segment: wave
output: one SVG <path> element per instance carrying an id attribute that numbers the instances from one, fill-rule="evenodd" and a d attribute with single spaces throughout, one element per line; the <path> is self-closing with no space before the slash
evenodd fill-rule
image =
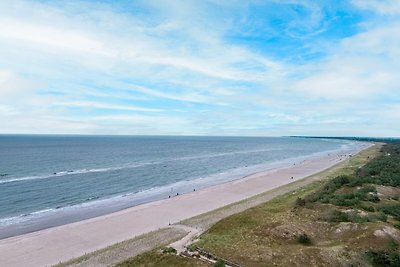
<path id="1" fill-rule="evenodd" d="M 57 208 L 53 209 L 54 208 L 48 208 L 50 209 L 46 209 L 33 212 L 29 213 L 27 213 L 11 217 L 8 217 L 0 219 L 0 224 L 1 226 L 5 226 L 15 224 L 24 222 L 29 220 L 33 218 L 31 217 L 43 215 L 50 212 L 57 210 Z"/>
<path id="2" fill-rule="evenodd" d="M 174 196 L 178 193 L 182 194 L 214 185 L 236 180 L 261 171 L 270 171 L 285 166 L 289 163 L 303 161 L 308 158 L 314 157 L 320 154 L 332 153 L 334 151 L 341 151 L 336 149 L 319 152 L 309 155 L 304 155 L 268 163 L 239 167 L 197 178 L 178 181 L 168 184 L 153 187 L 134 192 L 127 192 L 112 196 L 104 197 L 93 195 L 84 199 L 79 203 L 40 210 L 38 211 L 7 218 L 0 219 L 0 226 L 3 226 L 25 222 L 45 216 L 57 214 L 85 214 L 88 210 L 92 212 L 97 209 L 110 209 L 105 214 L 125 208 Z M 94 169 L 90 171 L 99 171 L 104 169 Z M 155 163 L 146 163 L 150 165 Z M 106 168 L 109 169 L 116 169 L 114 168 Z"/>
<path id="3" fill-rule="evenodd" d="M 255 153 L 260 153 L 271 152 L 275 149 L 255 149 L 253 150 L 237 151 L 216 153 L 210 154 L 191 156 L 186 156 L 163 160 L 139 163 L 135 164 L 112 167 L 102 168 L 84 169 L 61 171 L 55 172 L 51 174 L 47 175 L 31 176 L 12 178 L 4 179 L 0 179 L 0 184 L 4 184 L 18 182 L 47 179 L 75 175 L 79 174 L 96 173 L 115 171 L 119 170 L 136 168 L 145 166 L 149 165 L 166 164 L 170 162 L 187 160 L 191 160 L 211 158 L 227 156 L 248 154 Z M 332 151 L 337 150 L 341 150 L 349 148 L 354 142 L 349 141 L 341 145 L 340 148 L 333 149 Z M 327 152 L 328 150 L 319 152 L 322 153 Z M 9 174 L 7 174 L 2 177 L 9 176 Z"/>
<path id="4" fill-rule="evenodd" d="M 1 184 L 24 181 L 35 180 L 47 179 L 57 177 L 61 177 L 69 175 L 85 174 L 88 173 L 106 172 L 124 169 L 129 168 L 133 168 L 142 166 L 147 165 L 153 163 L 142 163 L 144 164 L 139 164 L 127 166 L 113 167 L 106 168 L 84 169 L 74 170 L 64 171 L 54 172 L 53 174 L 40 176 L 30 176 L 14 178 L 0 180 L 0 184 Z"/>
<path id="5" fill-rule="evenodd" d="M 136 168 L 145 166 L 150 165 L 163 164 L 170 162 L 184 160 L 192 160 L 218 157 L 244 154 L 255 153 L 271 152 L 271 149 L 265 149 L 261 150 L 257 150 L 239 151 L 219 153 L 203 155 L 195 156 L 187 156 L 170 159 L 166 160 L 149 162 L 121 166 L 104 168 L 84 169 L 60 171 L 47 175 L 31 176 L 12 178 L 0 180 L 0 184 L 4 184 L 16 182 L 20 182 L 34 180 L 39 180 L 66 176 L 73 175 L 91 173 L 96 173 L 107 172 L 126 169 Z"/>

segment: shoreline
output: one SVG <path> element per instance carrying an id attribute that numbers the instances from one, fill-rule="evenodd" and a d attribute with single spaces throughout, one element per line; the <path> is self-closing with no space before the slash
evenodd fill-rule
<path id="1" fill-rule="evenodd" d="M 343 152 L 325 155 L 312 159 L 305 160 L 300 164 L 289 166 L 253 174 L 241 179 L 209 187 L 198 191 L 185 194 L 172 198 L 144 204 L 106 215 L 53 228 L 0 240 L 0 257 L 6 266 L 39 266 L 56 264 L 108 246 L 158 229 L 167 227 L 172 224 L 225 206 L 304 178 L 329 168 L 341 162 L 350 156 L 337 156 Z M 355 154 L 371 146 L 365 143 L 356 150 L 346 151 L 346 154 Z M 46 249 L 42 250 L 45 245 Z"/>
<path id="2" fill-rule="evenodd" d="M 357 148 L 362 147 L 364 143 L 351 141 L 350 144 L 344 144 L 339 148 L 323 151 L 301 156 L 296 156 L 288 158 L 255 165 L 245 166 L 191 180 L 180 181 L 172 184 L 148 189 L 134 193 L 126 193 L 102 199 L 95 199 L 95 200 L 74 205 L 54 208 L 48 208 L 30 213 L 0 219 L 0 240 L 11 237 L 30 233 L 77 222 L 102 216 L 137 206 L 165 199 L 176 197 L 178 192 L 180 195 L 190 193 L 195 190 L 202 190 L 210 187 L 243 179 L 254 174 L 271 171 L 294 164 L 313 159 L 329 153 L 334 154 L 339 154 Z M 173 187 L 174 192 L 170 191 Z"/>

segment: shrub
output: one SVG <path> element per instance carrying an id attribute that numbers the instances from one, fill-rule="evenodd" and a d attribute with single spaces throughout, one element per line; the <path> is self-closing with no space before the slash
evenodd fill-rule
<path id="1" fill-rule="evenodd" d="M 164 254 L 170 253 L 172 254 L 176 254 L 177 252 L 178 251 L 174 248 L 170 247 L 165 247 L 167 248 L 163 248 L 162 251 Z"/>
<path id="2" fill-rule="evenodd" d="M 335 210 L 329 210 L 325 213 L 324 218 L 326 221 L 331 222 L 350 222 L 350 220 L 348 214 L 338 210 L 334 209 Z"/>
<path id="3" fill-rule="evenodd" d="M 383 251 L 367 250 L 369 251 L 365 252 L 365 255 L 368 261 L 374 266 L 380 267 L 381 266 L 390 266 L 391 264 L 389 257 L 389 253 Z"/>
<path id="4" fill-rule="evenodd" d="M 387 217 L 389 217 L 385 214 L 381 212 L 380 212 L 376 215 L 376 219 L 383 222 L 387 222 Z"/>
<path id="5" fill-rule="evenodd" d="M 362 194 L 366 194 L 371 192 L 376 193 L 377 193 L 377 190 L 375 186 L 369 185 L 367 185 L 365 186 L 360 189 L 359 189 L 358 193 L 359 192 Z"/>
<path id="6" fill-rule="evenodd" d="M 300 244 L 309 245 L 312 243 L 310 237 L 305 233 L 301 234 L 298 238 L 298 241 Z"/>
<path id="7" fill-rule="evenodd" d="M 215 267 L 225 267 L 226 266 L 224 261 L 220 260 L 219 260 L 212 266 Z"/>
<path id="8" fill-rule="evenodd" d="M 351 177 L 347 175 L 341 175 L 336 177 L 332 180 L 332 181 L 334 185 L 338 188 L 346 184 L 350 183 Z"/>
<path id="9" fill-rule="evenodd" d="M 189 244 L 191 245 L 187 246 L 188 251 L 192 252 L 196 251 L 197 246 L 194 244 Z"/>
<path id="10" fill-rule="evenodd" d="M 397 219 L 400 219 L 400 204 L 398 203 L 394 204 L 392 204 L 382 205 L 378 207 L 378 210 L 386 214 L 391 215 Z"/>
<path id="11" fill-rule="evenodd" d="M 368 216 L 360 216 L 356 214 L 352 214 L 349 216 L 349 220 L 350 222 L 359 223 L 363 223 L 372 221 L 376 221 L 376 219 L 374 219 Z"/>
<path id="12" fill-rule="evenodd" d="M 379 197 L 375 194 L 372 194 L 368 193 L 365 198 L 364 200 L 376 203 L 380 201 Z"/>
<path id="13" fill-rule="evenodd" d="M 369 250 L 365 252 L 365 256 L 368 261 L 375 267 L 399 267 L 400 265 L 400 254 L 396 252 L 389 252 L 381 250 Z"/>
<path id="14" fill-rule="evenodd" d="M 385 185 L 394 186 L 400 186 L 400 144 L 386 144 L 382 149 L 383 155 L 372 160 L 356 172 L 356 178 L 349 184 L 353 186 L 360 185 L 364 183 L 369 183 Z"/>
<path id="15" fill-rule="evenodd" d="M 356 204 L 360 203 L 360 199 L 359 198 L 355 196 L 356 195 L 352 193 L 350 194 L 340 195 L 333 197 L 330 201 L 331 204 L 338 206 L 352 207 L 358 205 Z"/>
<path id="16" fill-rule="evenodd" d="M 330 180 L 320 189 L 314 193 L 309 196 L 308 196 L 306 200 L 311 202 L 315 202 L 319 201 L 323 203 L 329 203 L 331 195 L 338 189 L 344 185 L 349 183 L 351 179 L 351 177 L 347 175 L 340 175 Z"/>
<path id="17" fill-rule="evenodd" d="M 370 205 L 363 204 L 359 205 L 359 209 L 360 208 L 364 210 L 369 212 L 373 212 L 375 211 L 375 207 L 371 205 Z"/>
<path id="18" fill-rule="evenodd" d="M 396 252 L 399 247 L 399 244 L 392 238 L 391 237 L 388 241 L 387 245 L 389 250 L 393 252 Z"/>
<path id="19" fill-rule="evenodd" d="M 304 207 L 306 204 L 306 200 L 299 197 L 296 199 L 295 206 L 298 207 Z"/>

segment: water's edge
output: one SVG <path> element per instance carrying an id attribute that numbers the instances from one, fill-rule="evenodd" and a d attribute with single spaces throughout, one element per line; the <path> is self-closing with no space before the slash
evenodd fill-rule
<path id="1" fill-rule="evenodd" d="M 231 170 L 221 173 L 193 180 L 182 181 L 177 183 L 156 188 L 152 188 L 138 193 L 121 195 L 109 198 L 97 200 L 93 200 L 77 205 L 60 208 L 43 210 L 15 217 L 1 219 L 0 232 L 0 239 L 11 237 L 71 223 L 104 215 L 108 214 L 139 205 L 173 197 L 177 194 L 183 194 L 220 184 L 229 182 L 243 178 L 256 173 L 260 173 L 289 166 L 302 161 L 313 159 L 332 153 L 342 154 L 350 151 L 350 147 L 342 146 L 341 148 L 319 152 L 304 156 L 298 157 L 294 157 L 279 161 L 258 165 L 248 166 Z M 369 143 L 359 142 L 350 142 L 353 144 L 358 143 L 356 148 L 352 147 L 352 150 L 360 151 L 370 145 Z"/>

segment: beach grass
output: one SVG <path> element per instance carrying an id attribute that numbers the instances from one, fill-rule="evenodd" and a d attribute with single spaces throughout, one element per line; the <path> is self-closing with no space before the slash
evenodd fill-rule
<path id="1" fill-rule="evenodd" d="M 330 224 L 321 220 L 321 216 L 325 211 L 326 207 L 316 205 L 312 209 L 302 208 L 296 208 L 296 200 L 305 198 L 323 186 L 327 180 L 340 175 L 351 175 L 362 166 L 380 154 L 381 144 L 376 145 L 361 152 L 350 159 L 322 172 L 254 197 L 184 221 L 181 223 L 194 227 L 208 227 L 213 224 L 191 247 L 198 247 L 214 254 L 245 266 L 268 266 L 276 264 L 280 266 L 320 266 L 326 264 L 332 266 L 338 266 L 344 264 L 365 264 L 365 259 L 361 258 L 356 251 L 364 249 L 370 244 L 374 231 L 381 227 L 381 222 L 370 223 L 367 228 L 350 225 Z M 129 261 L 142 264 L 142 266 L 163 266 L 169 262 L 170 258 L 161 257 L 154 249 L 141 257 L 134 258 Z M 183 266 L 186 259 L 173 256 L 174 266 Z M 360 245 L 356 243 L 360 235 L 364 237 Z M 253 206 L 241 212 L 235 213 L 248 205 Z M 257 202 L 264 200 L 265 203 L 254 206 Z M 303 242 L 303 236 L 307 236 L 307 242 Z M 386 246 L 377 242 L 377 247 Z M 349 245 L 354 246 L 353 250 L 348 249 Z M 150 265 L 156 262 L 162 265 Z M 344 234 L 336 234 L 335 230 Z M 225 216 L 230 213 L 234 215 Z"/>
<path id="2" fill-rule="evenodd" d="M 322 188 L 326 182 L 317 181 L 299 189 L 278 197 L 268 202 L 221 220 L 204 233 L 192 246 L 200 248 L 213 254 L 244 266 L 387 266 L 398 266 L 400 232 L 394 229 L 398 219 L 397 215 L 398 199 L 385 200 L 382 196 L 382 203 L 369 202 L 378 207 L 390 215 L 388 221 L 385 216 L 372 220 L 370 216 L 377 216 L 375 210 L 367 214 L 364 210 L 358 218 L 366 218 L 359 221 L 346 220 L 329 221 L 326 217 L 330 211 L 336 209 L 350 217 L 352 212 L 358 211 L 357 206 L 343 207 L 338 207 L 329 203 L 315 203 L 310 207 L 298 207 L 299 199 L 305 199 Z M 340 168 L 331 173 L 333 177 L 353 174 L 362 166 L 378 155 L 381 147 L 377 146 L 363 152 L 349 160 Z M 299 237 L 307 235 L 307 242 L 299 242 Z M 385 260 L 385 265 L 379 265 Z M 308 203 L 299 202 L 305 205 Z M 392 205 L 384 204 L 388 202 Z"/>
<path id="3" fill-rule="evenodd" d="M 163 253 L 161 248 L 157 248 L 142 254 L 138 256 L 117 264 L 116 267 L 161 267 L 159 266 L 166 267 L 177 267 L 175 266 L 184 267 L 202 267 L 211 266 L 206 263 L 202 261 L 191 258 L 184 258 L 173 253 Z"/>
<path id="4" fill-rule="evenodd" d="M 312 190 L 317 188 L 323 184 L 325 180 L 332 178 L 339 175 L 351 175 L 358 167 L 362 166 L 378 155 L 383 143 L 375 143 L 375 145 L 358 153 L 356 156 L 315 174 L 271 190 L 265 192 L 232 204 L 220 208 L 182 221 L 181 223 L 192 227 L 207 228 L 226 217 L 238 213 L 247 209 L 272 200 L 273 199 L 289 193 L 291 194 L 295 193 L 297 189 L 307 186 Z"/>
<path id="5" fill-rule="evenodd" d="M 157 231 L 154 231 L 107 247 L 103 249 L 92 252 L 66 262 L 61 262 L 53 267 L 82 266 L 107 266 L 116 264 L 127 258 L 131 258 L 152 249 L 157 246 L 165 246 L 180 239 L 186 235 L 186 232 L 182 230 L 174 228 L 164 228 Z"/>

